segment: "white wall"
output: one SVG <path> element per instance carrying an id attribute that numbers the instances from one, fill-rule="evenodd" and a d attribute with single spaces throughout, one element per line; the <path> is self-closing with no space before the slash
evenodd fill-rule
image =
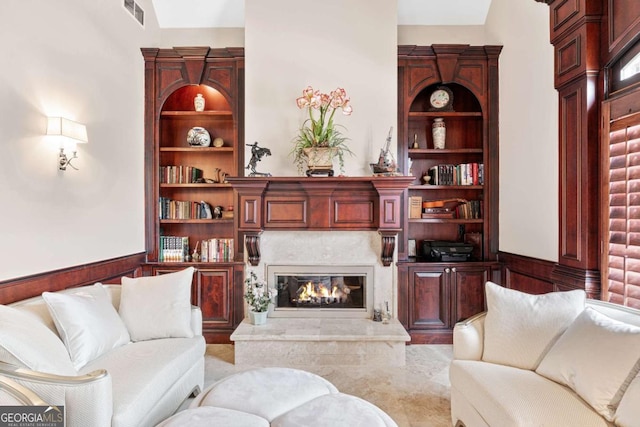
<path id="1" fill-rule="evenodd" d="M 2 255 L 0 259 L 0 280 L 131 254 L 144 251 L 143 156 L 143 62 L 139 47 L 197 45 L 218 47 L 246 45 L 243 29 L 158 30 L 150 0 L 140 1 L 146 13 L 146 26 L 143 30 L 118 2 L 69 0 L 65 2 L 11 1 L 0 2 L 0 33 L 5 61 L 0 69 L 0 180 Z M 396 127 L 396 45 L 401 44 L 426 45 L 436 43 L 504 44 L 500 62 L 500 137 L 501 141 L 500 250 L 551 260 L 557 259 L 557 96 L 553 88 L 553 50 L 548 40 L 548 6 L 528 0 L 493 0 L 486 27 L 395 27 L 396 1 L 375 0 L 327 1 L 319 8 L 314 0 L 246 0 L 247 93 L 246 142 L 258 141 L 275 153 L 259 165 L 275 175 L 293 175 L 297 173 L 288 152 L 302 117 L 294 101 L 308 83 L 327 91 L 343 85 L 351 97 L 355 114 L 339 119 L 347 128 L 356 157 L 347 159 L 348 175 L 368 175 L 367 164 L 375 159 L 390 126 Z M 44 136 L 47 115 L 63 115 L 87 124 L 90 143 L 79 147 L 78 171 L 57 172 L 57 147 Z"/>
<path id="2" fill-rule="evenodd" d="M 549 40 L 549 8 L 546 4 L 528 0 L 493 0 L 486 24 L 488 38 L 504 46 L 500 59 L 500 250 L 507 252 L 553 261 L 558 260 L 558 169 L 558 95 L 554 87 L 553 48 Z"/>
<path id="3" fill-rule="evenodd" d="M 298 173 L 291 156 L 292 141 L 305 118 L 305 112 L 297 108 L 295 101 L 309 84 L 325 93 L 339 87 L 345 88 L 353 106 L 353 114 L 348 117 L 340 114 L 335 120 L 348 129 L 344 132 L 350 139 L 349 145 L 356 157 L 346 156 L 346 174 L 353 176 L 371 175 L 368 163 L 377 160 L 380 148 L 384 146 L 389 129 L 394 126 L 393 141 L 395 146 L 397 115 L 397 0 L 324 0 L 245 0 L 245 60 L 246 74 L 245 143 L 258 141 L 262 147 L 270 148 L 273 156 L 263 158 L 257 169 L 278 176 L 292 176 Z M 250 159 L 248 147 L 244 158 Z"/>
<path id="4" fill-rule="evenodd" d="M 558 97 L 553 85 L 553 48 L 549 41 L 549 6 L 529 0 L 493 0 L 485 27 L 470 26 L 466 27 L 452 26 L 429 27 L 401 26 L 398 31 L 398 44 L 428 45 L 441 43 L 492 44 L 504 46 L 499 60 L 500 122 L 500 188 L 499 247 L 501 251 L 557 262 L 558 243 Z"/>
<path id="5" fill-rule="evenodd" d="M 162 29 L 160 32 L 160 41 L 159 46 L 164 47 L 191 46 L 209 46 L 214 48 L 235 47 L 240 47 L 244 46 L 244 28 L 198 28 L 196 29 Z"/>
<path id="6" fill-rule="evenodd" d="M 45 2 L 33 0 L 11 0 L 0 3 L 0 39 L 3 45 L 3 62 L 0 68 L 0 182 L 2 255 L 0 259 L 0 280 L 92 262 L 144 251 L 143 108 L 143 61 L 139 47 L 153 45 L 158 36 L 150 0 L 140 2 L 146 13 L 146 29 L 142 28 L 123 7 L 121 2 L 70 0 L 62 2 Z M 79 158 L 73 162 L 80 170 L 57 171 L 58 146 L 45 136 L 46 117 L 60 115 L 86 124 L 89 142 L 78 147 Z"/>

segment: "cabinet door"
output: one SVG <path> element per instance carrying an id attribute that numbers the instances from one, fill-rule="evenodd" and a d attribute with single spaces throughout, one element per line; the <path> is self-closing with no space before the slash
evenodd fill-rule
<path id="1" fill-rule="evenodd" d="M 230 268 L 210 268 L 205 269 L 198 269 L 194 278 L 193 298 L 196 305 L 201 308 L 203 317 L 203 329 L 225 326 L 233 327 L 233 311 L 231 306 L 233 299 L 231 294 L 232 292 L 230 285 L 232 273 Z"/>
<path id="2" fill-rule="evenodd" d="M 486 307 L 484 291 L 484 285 L 490 279 L 491 267 L 483 266 L 457 266 L 451 268 L 453 280 L 452 291 L 454 293 L 453 308 L 453 323 L 459 322 L 480 312 L 484 311 Z"/>
<path id="3" fill-rule="evenodd" d="M 440 329 L 449 327 L 449 274 L 444 272 L 443 268 L 437 267 L 432 270 L 428 269 L 410 269 L 409 321 L 409 329 Z"/>
<path id="4" fill-rule="evenodd" d="M 197 268 L 194 276 L 191 291 L 191 303 L 199 307 L 202 311 L 203 323 L 203 331 L 214 328 L 223 327 L 233 327 L 232 303 L 233 299 L 230 283 L 232 276 L 232 268 Z M 175 272 L 182 268 L 173 268 L 163 267 L 154 269 L 153 275 L 157 275 Z"/>

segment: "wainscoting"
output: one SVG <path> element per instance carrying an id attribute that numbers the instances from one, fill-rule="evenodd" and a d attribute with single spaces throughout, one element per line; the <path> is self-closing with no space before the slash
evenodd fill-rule
<path id="1" fill-rule="evenodd" d="M 541 294 L 558 290 L 554 284 L 552 277 L 552 273 L 555 263 L 550 261 L 547 261 L 509 253 L 501 252 L 498 255 L 498 259 L 502 265 L 502 283 L 505 287 L 533 294 Z"/>
<path id="2" fill-rule="evenodd" d="M 142 275 L 141 266 L 146 260 L 145 252 L 122 257 L 63 269 L 0 282 L 0 304 L 7 304 L 34 296 L 38 296 L 47 291 L 53 292 L 69 288 L 93 284 L 97 282 L 108 283 L 119 283 L 122 276 L 138 277 Z"/>

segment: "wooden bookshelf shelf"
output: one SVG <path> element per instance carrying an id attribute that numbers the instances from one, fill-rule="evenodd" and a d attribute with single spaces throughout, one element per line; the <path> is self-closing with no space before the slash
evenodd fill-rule
<path id="1" fill-rule="evenodd" d="M 233 113 L 230 111 L 216 111 L 214 110 L 198 112 L 194 111 L 182 111 L 162 111 L 161 114 L 162 117 L 196 117 L 223 116 L 232 117 Z"/>
<path id="2" fill-rule="evenodd" d="M 212 188 L 231 188 L 230 184 L 226 183 L 202 183 L 180 184 L 168 184 L 164 183 L 160 184 L 160 188 L 193 188 L 197 189 Z"/>
<path id="3" fill-rule="evenodd" d="M 233 218 L 225 219 L 162 219 L 160 221 L 161 224 L 216 224 L 229 223 L 233 223 Z"/>
<path id="4" fill-rule="evenodd" d="M 451 224 L 481 224 L 485 221 L 482 219 L 468 219 L 446 218 L 422 218 L 418 219 L 409 219 L 409 223 L 430 223 Z"/>
<path id="5" fill-rule="evenodd" d="M 452 111 L 411 111 L 408 113 L 408 117 L 444 117 L 442 118 L 451 117 L 477 117 L 482 118 L 482 112 L 472 112 L 464 111 L 460 112 Z"/>
<path id="6" fill-rule="evenodd" d="M 234 153 L 234 147 L 160 147 L 160 152 L 187 152 L 208 153 L 206 152 L 212 153 L 219 152 L 217 153 L 225 152 Z"/>
<path id="7" fill-rule="evenodd" d="M 424 185 L 413 185 L 409 186 L 409 190 L 421 190 L 425 191 L 444 190 L 483 190 L 485 186 L 479 185 L 455 185 L 451 186 L 447 185 L 433 185 L 428 184 Z"/>

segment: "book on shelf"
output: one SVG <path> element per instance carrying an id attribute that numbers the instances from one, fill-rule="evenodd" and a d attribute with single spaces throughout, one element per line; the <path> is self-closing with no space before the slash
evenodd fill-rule
<path id="1" fill-rule="evenodd" d="M 484 168 L 482 163 L 463 163 L 461 164 L 440 164 L 432 166 L 427 173 L 431 178 L 428 184 L 435 185 L 484 185 Z"/>
<path id="2" fill-rule="evenodd" d="M 440 199 L 423 201 L 422 204 L 421 218 L 425 219 L 442 218 L 455 218 L 455 216 L 459 207 L 467 203 L 467 199 L 452 198 L 448 199 Z"/>
<path id="3" fill-rule="evenodd" d="M 483 219 L 483 200 L 470 200 L 456 207 L 456 217 L 460 219 Z"/>
<path id="4" fill-rule="evenodd" d="M 189 241 L 189 236 L 160 236 L 159 247 L 159 262 L 185 262 L 190 260 Z M 211 238 L 200 241 L 201 254 L 200 259 L 201 262 L 226 262 L 233 261 L 234 253 L 234 238 Z"/>
<path id="5" fill-rule="evenodd" d="M 213 219 L 211 205 L 204 201 L 199 202 L 189 201 L 181 201 L 175 200 L 165 197 L 159 197 L 159 219 L 166 219 L 178 220 L 185 219 Z"/>
<path id="6" fill-rule="evenodd" d="M 200 258 L 202 262 L 228 262 L 233 261 L 234 253 L 234 238 L 212 238 L 201 241 L 201 253 Z"/>
<path id="7" fill-rule="evenodd" d="M 160 236 L 159 240 L 159 262 L 184 262 L 189 254 L 189 238 L 186 236 Z"/>
<path id="8" fill-rule="evenodd" d="M 455 211 L 447 208 L 426 208 L 428 209 L 423 209 L 423 213 L 421 214 L 421 218 L 426 219 L 451 218 L 454 218 Z"/>
<path id="9" fill-rule="evenodd" d="M 410 196 L 409 199 L 409 218 L 412 219 L 421 218 L 422 201 L 422 197 L 418 196 Z"/>
<path id="10" fill-rule="evenodd" d="M 199 179 L 203 177 L 203 170 L 195 167 L 178 165 L 176 166 L 172 165 L 160 166 L 160 184 L 190 184 L 198 182 Z"/>

